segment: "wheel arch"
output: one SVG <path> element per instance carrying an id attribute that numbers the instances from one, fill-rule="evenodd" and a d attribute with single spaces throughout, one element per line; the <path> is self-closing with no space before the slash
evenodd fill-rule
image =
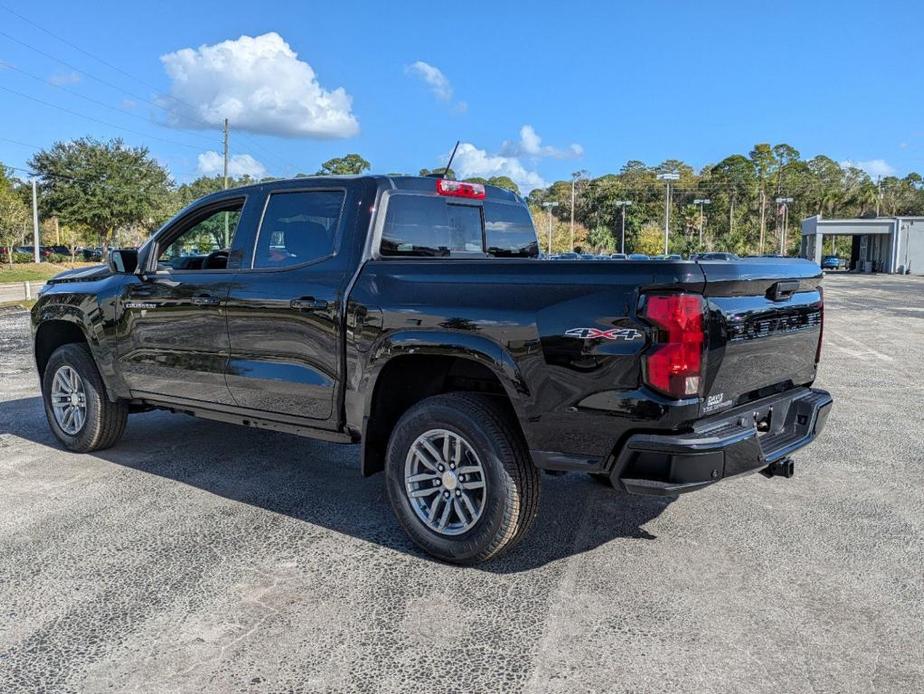
<path id="1" fill-rule="evenodd" d="M 86 344 L 96 364 L 106 390 L 107 397 L 112 401 L 117 400 L 110 381 L 108 371 L 100 361 L 100 346 L 90 335 L 82 316 L 73 312 L 56 311 L 53 315 L 41 317 L 35 328 L 33 344 L 33 353 L 40 380 L 43 379 L 48 361 L 55 350 L 66 344 Z"/>
<path id="2" fill-rule="evenodd" d="M 401 331 L 376 344 L 368 360 L 362 384 L 362 475 L 369 476 L 384 469 L 385 450 L 391 430 L 401 415 L 414 404 L 432 395 L 460 391 L 480 392 L 497 396 L 510 411 L 522 436 L 523 431 L 519 421 L 529 390 L 512 355 L 498 343 L 483 336 L 422 331 Z"/>

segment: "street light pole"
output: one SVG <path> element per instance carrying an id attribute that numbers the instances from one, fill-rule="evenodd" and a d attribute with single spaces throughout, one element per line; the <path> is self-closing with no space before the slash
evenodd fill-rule
<path id="1" fill-rule="evenodd" d="M 552 209 L 558 206 L 559 202 L 546 202 L 541 205 L 546 208 L 548 213 L 548 255 L 552 256 Z M 573 249 L 573 241 L 572 243 L 572 251 Z"/>
<path id="2" fill-rule="evenodd" d="M 679 179 L 679 174 L 672 172 L 659 174 L 657 178 L 666 182 L 665 207 L 664 238 L 664 255 L 669 254 L 669 230 L 670 214 L 671 192 L 671 182 Z"/>
<path id="3" fill-rule="evenodd" d="M 37 202 L 37 183 L 36 178 L 33 177 L 32 182 L 32 204 L 33 220 L 34 242 L 34 263 L 40 263 L 41 259 L 40 252 L 40 237 Z"/>
<path id="4" fill-rule="evenodd" d="M 693 201 L 694 205 L 699 205 L 700 209 L 699 241 L 700 248 L 703 244 L 704 220 L 704 204 L 711 204 L 711 199 L 704 198 L 702 199 L 696 199 Z"/>
<path id="5" fill-rule="evenodd" d="M 625 227 L 626 207 L 632 205 L 632 202 L 627 200 L 617 200 L 614 205 L 621 207 L 621 236 L 620 253 L 625 254 Z"/>
<path id="6" fill-rule="evenodd" d="M 576 193 L 575 189 L 577 180 L 582 179 L 584 171 L 578 171 L 573 173 L 572 172 L 571 191 L 570 222 L 570 236 L 571 246 L 570 250 L 574 252 L 575 203 Z"/>
<path id="7" fill-rule="evenodd" d="M 785 255 L 785 242 L 787 237 L 788 227 L 788 205 L 793 202 L 793 198 L 789 197 L 777 197 L 776 200 L 777 204 L 782 206 L 782 230 L 780 238 L 780 255 Z"/>

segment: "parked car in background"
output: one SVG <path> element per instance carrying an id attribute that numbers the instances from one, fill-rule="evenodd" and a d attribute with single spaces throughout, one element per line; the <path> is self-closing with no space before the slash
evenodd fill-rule
<path id="1" fill-rule="evenodd" d="M 610 259 L 620 260 L 624 260 L 627 259 L 627 255 L 623 253 L 614 253 L 609 256 Z"/>
<path id="2" fill-rule="evenodd" d="M 90 262 L 94 261 L 98 261 L 102 260 L 102 249 L 97 247 L 98 248 L 84 248 L 80 251 L 82 255 L 84 261 Z"/>
<path id="3" fill-rule="evenodd" d="M 628 260 L 649 260 L 652 258 L 646 254 L 637 253 L 633 253 L 628 255 Z"/>
<path id="4" fill-rule="evenodd" d="M 832 270 L 847 269 L 847 260 L 834 255 L 830 255 L 823 258 L 821 264 L 821 268 L 824 270 Z"/>
<path id="5" fill-rule="evenodd" d="M 691 256 L 691 260 L 716 260 L 733 261 L 741 259 L 737 254 L 728 252 L 704 252 L 702 253 L 697 253 Z"/>
<path id="6" fill-rule="evenodd" d="M 53 253 L 50 247 L 40 246 L 39 249 L 39 257 L 45 259 L 51 256 Z M 35 246 L 22 246 L 15 249 L 15 252 L 28 254 L 33 255 Z"/>

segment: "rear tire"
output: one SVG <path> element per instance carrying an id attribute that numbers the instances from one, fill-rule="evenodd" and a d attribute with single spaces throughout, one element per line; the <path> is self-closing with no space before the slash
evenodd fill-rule
<path id="1" fill-rule="evenodd" d="M 386 456 L 386 485 L 390 503 L 401 525 L 413 541 L 426 552 L 441 560 L 461 564 L 475 564 L 498 556 L 511 548 L 526 534 L 538 511 L 540 492 L 540 475 L 530 459 L 520 431 L 510 414 L 491 396 L 459 392 L 430 397 L 413 406 L 402 416 L 391 435 Z"/>
<path id="2" fill-rule="evenodd" d="M 123 434 L 128 414 L 128 407 L 124 401 L 113 402 L 109 400 L 101 377 L 87 345 L 74 343 L 61 346 L 49 358 L 43 375 L 42 390 L 45 411 L 51 430 L 66 448 L 76 452 L 84 453 L 107 448 L 115 444 Z"/>

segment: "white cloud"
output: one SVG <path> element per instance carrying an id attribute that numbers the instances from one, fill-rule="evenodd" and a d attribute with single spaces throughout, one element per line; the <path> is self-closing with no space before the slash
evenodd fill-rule
<path id="1" fill-rule="evenodd" d="M 267 176 L 267 170 L 263 164 L 248 154 L 232 155 L 229 159 L 229 176 L 235 177 L 248 176 L 259 179 Z M 214 176 L 223 173 L 223 156 L 215 151 L 208 151 L 198 155 L 197 174 L 204 176 Z"/>
<path id="2" fill-rule="evenodd" d="M 502 153 L 508 156 L 524 156 L 536 158 L 549 157 L 557 159 L 568 159 L 577 158 L 583 155 L 583 147 L 578 144 L 571 144 L 566 148 L 562 149 L 542 144 L 542 139 L 531 125 L 527 124 L 521 127 L 519 142 L 504 141 L 501 149 Z"/>
<path id="3" fill-rule="evenodd" d="M 534 188 L 545 187 L 547 184 L 538 172 L 527 169 L 518 158 L 501 154 L 492 155 L 470 143 L 461 143 L 452 164 L 452 168 L 460 179 L 475 177 L 489 178 L 495 176 L 507 176 L 517 183 L 522 193 L 526 194 Z M 443 160 L 449 159 L 447 154 Z"/>
<path id="4" fill-rule="evenodd" d="M 161 60 L 172 82 L 169 96 L 159 99 L 160 103 L 167 111 L 168 125 L 181 128 L 221 127 L 224 118 L 229 118 L 232 128 L 253 132 L 290 137 L 342 138 L 354 136 L 359 132 L 358 121 L 351 111 L 352 97 L 341 87 L 330 91 L 321 86 L 312 67 L 298 56 L 279 34 L 271 32 L 256 37 L 246 36 L 212 45 L 202 45 L 198 49 L 186 48 L 161 56 Z"/>
<path id="5" fill-rule="evenodd" d="M 429 86 L 432 93 L 439 99 L 443 101 L 451 101 L 453 94 L 453 89 L 449 80 L 440 69 L 423 61 L 418 60 L 405 68 L 406 74 L 417 77 L 423 81 Z"/>
<path id="6" fill-rule="evenodd" d="M 82 79 L 80 74 L 75 71 L 66 71 L 68 72 L 55 73 L 48 78 L 49 83 L 56 86 L 64 86 L 79 83 Z"/>
<path id="7" fill-rule="evenodd" d="M 885 177 L 895 175 L 895 169 L 883 159 L 874 159 L 872 160 L 862 161 L 846 160 L 839 163 L 842 168 L 858 168 L 866 172 L 870 177 L 875 178 L 880 176 Z"/>

